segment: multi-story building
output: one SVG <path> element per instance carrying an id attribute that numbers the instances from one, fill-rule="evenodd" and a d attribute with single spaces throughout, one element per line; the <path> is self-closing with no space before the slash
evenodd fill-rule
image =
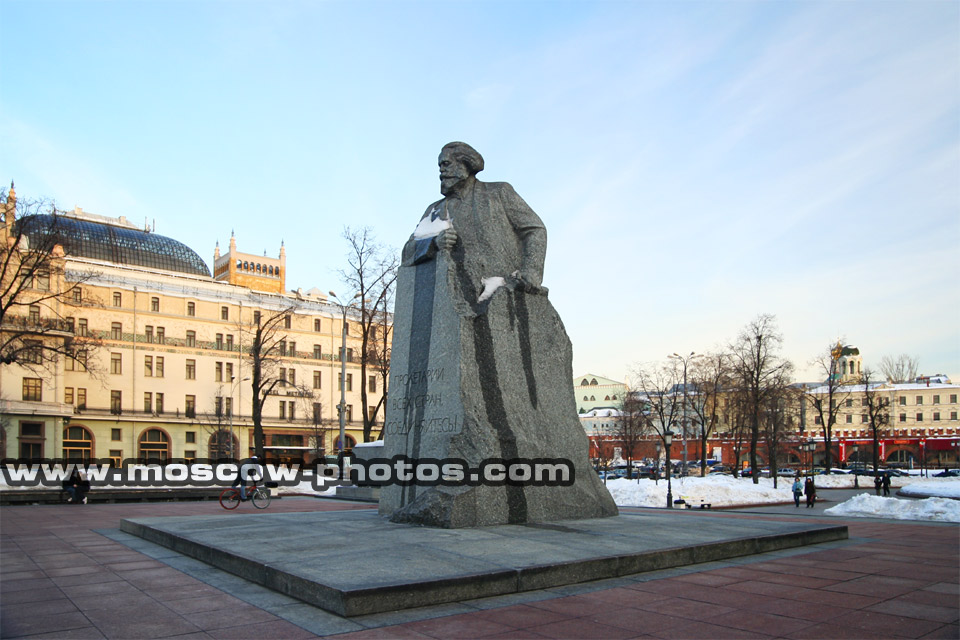
<path id="1" fill-rule="evenodd" d="M 240 253 L 232 236 L 228 252 L 215 251 L 213 274 L 194 251 L 178 241 L 135 226 L 123 219 L 91 215 L 79 209 L 57 216 L 59 244 L 50 259 L 62 264 L 41 286 L 70 292 L 69 296 L 48 297 L 41 305 L 24 304 L 6 314 L 4 328 L 15 322 L 46 326 L 56 322 L 61 331 L 44 331 L 42 340 L 91 341 L 82 359 L 60 358 L 44 366 L 2 365 L 0 371 L 0 451 L 4 457 L 150 459 L 203 458 L 228 452 L 240 458 L 253 452 L 251 348 L 259 327 L 276 317 L 276 328 L 268 337 L 279 345 L 261 371 L 278 380 L 264 403 L 262 420 L 268 461 L 308 460 L 319 454 L 339 451 L 338 404 L 345 385 L 346 448 L 362 440 L 361 389 L 366 388 L 368 405 L 375 406 L 383 395 L 383 379 L 371 368 L 361 380 L 359 321 L 351 309 L 334 304 L 319 290 L 288 292 L 285 288 L 286 269 L 284 248 L 277 259 Z M 19 251 L 8 242 L 16 216 L 7 214 L 0 250 Z M 341 380 L 341 331 L 347 333 L 346 378 Z M 44 292 L 35 285 L 22 294 L 39 300 Z M 11 188 L 6 213 L 12 214 L 15 195 Z"/>
<path id="2" fill-rule="evenodd" d="M 627 389 L 625 384 L 614 380 L 588 373 L 588 374 L 574 378 L 573 382 L 575 397 L 579 414 L 585 414 L 595 409 L 619 408 L 626 393 Z"/>

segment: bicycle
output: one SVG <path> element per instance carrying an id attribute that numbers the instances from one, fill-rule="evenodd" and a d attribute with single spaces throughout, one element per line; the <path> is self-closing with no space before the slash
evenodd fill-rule
<path id="1" fill-rule="evenodd" d="M 276 483 L 269 482 L 262 486 L 258 485 L 254 480 L 252 487 L 247 489 L 247 499 L 251 501 L 256 508 L 260 509 L 264 509 L 268 507 L 272 498 L 270 489 L 271 485 L 276 486 Z M 241 501 L 241 496 L 239 487 L 233 487 L 225 489 L 221 492 L 219 500 L 221 507 L 227 510 L 233 510 L 237 508 Z"/>

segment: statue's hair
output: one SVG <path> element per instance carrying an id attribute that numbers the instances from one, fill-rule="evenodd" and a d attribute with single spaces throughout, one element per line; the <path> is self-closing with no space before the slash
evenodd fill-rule
<path id="1" fill-rule="evenodd" d="M 448 149 L 452 151 L 455 156 L 464 163 L 470 172 L 475 175 L 484 169 L 484 160 L 480 153 L 468 144 L 461 142 L 451 142 L 443 146 L 441 152 Z"/>

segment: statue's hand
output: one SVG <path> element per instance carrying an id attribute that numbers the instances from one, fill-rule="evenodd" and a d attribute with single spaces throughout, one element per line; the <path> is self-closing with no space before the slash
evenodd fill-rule
<path id="1" fill-rule="evenodd" d="M 516 280 L 516 288 L 517 288 L 528 293 L 538 293 L 541 289 L 539 282 L 528 274 L 521 270 L 517 270 L 510 275 Z"/>
<path id="2" fill-rule="evenodd" d="M 458 238 L 456 231 L 451 227 L 446 229 L 436 236 L 435 241 L 438 248 L 442 250 L 452 250 Z"/>

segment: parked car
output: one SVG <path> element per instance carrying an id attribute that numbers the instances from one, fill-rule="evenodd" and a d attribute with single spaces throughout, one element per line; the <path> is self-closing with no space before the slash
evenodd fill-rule
<path id="1" fill-rule="evenodd" d="M 711 474 L 717 474 L 715 473 L 726 474 L 730 474 L 731 470 L 730 468 L 721 464 L 716 464 L 709 467 L 709 469 Z"/>
<path id="2" fill-rule="evenodd" d="M 821 470 L 820 473 L 822 475 L 846 475 L 850 473 L 848 470 L 839 468 L 832 468 L 828 470 L 826 469 Z"/>
<path id="3" fill-rule="evenodd" d="M 946 469 L 942 471 L 933 475 L 933 477 L 960 477 L 960 469 Z"/>

